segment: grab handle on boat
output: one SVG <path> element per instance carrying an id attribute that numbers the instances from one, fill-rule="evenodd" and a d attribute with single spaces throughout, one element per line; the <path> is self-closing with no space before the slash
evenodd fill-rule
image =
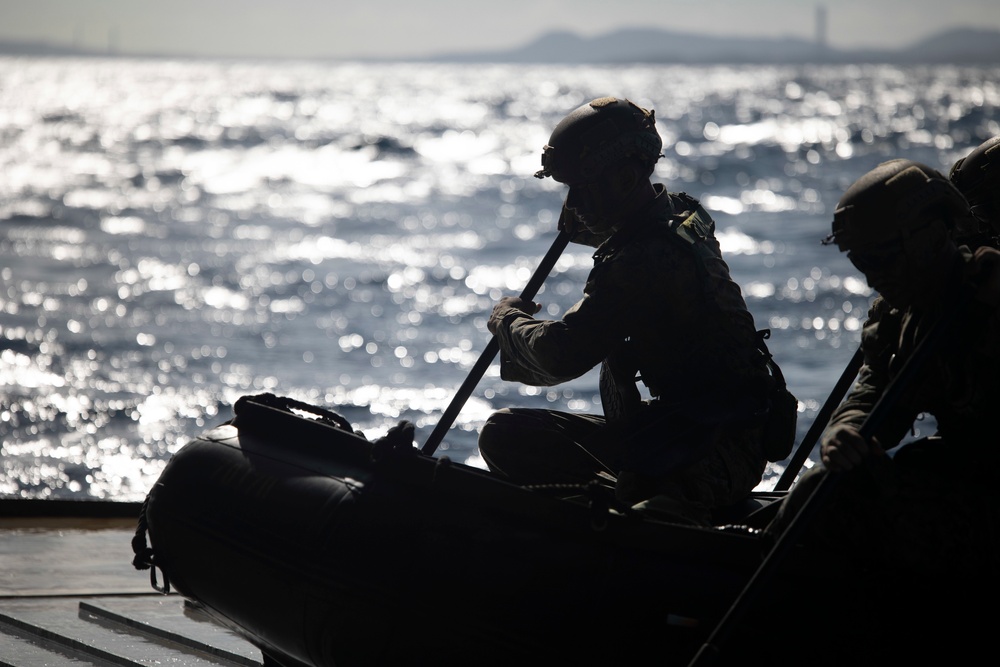
<path id="1" fill-rule="evenodd" d="M 432 455 L 454 422 L 462 408 L 499 352 L 499 343 L 494 336 L 481 355 L 421 449 L 422 454 Z M 533 300 L 542 285 L 569 242 L 571 234 L 561 230 L 520 295 L 522 299 Z"/>
<path id="2" fill-rule="evenodd" d="M 163 586 L 159 585 L 156 574 L 157 567 L 154 563 L 150 568 L 150 581 L 153 589 L 165 595 L 170 594 L 170 586 L 169 579 L 165 571 L 163 573 Z"/>

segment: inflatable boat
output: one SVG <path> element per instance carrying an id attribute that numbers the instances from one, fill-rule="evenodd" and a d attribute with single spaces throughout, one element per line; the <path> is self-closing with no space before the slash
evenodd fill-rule
<path id="1" fill-rule="evenodd" d="M 627 656 L 659 655 L 661 664 L 684 664 L 756 568 L 769 544 L 760 531 L 778 494 L 757 494 L 716 528 L 697 527 L 615 506 L 613 491 L 601 485 L 523 487 L 507 483 L 482 470 L 419 452 L 405 423 L 374 443 L 355 433 L 339 414 L 264 394 L 239 400 L 233 419 L 190 442 L 174 455 L 146 499 L 135 541 L 136 567 L 151 567 L 155 587 L 178 592 L 260 647 L 273 663 L 284 667 L 383 664 L 523 664 L 546 660 L 617 664 Z"/>

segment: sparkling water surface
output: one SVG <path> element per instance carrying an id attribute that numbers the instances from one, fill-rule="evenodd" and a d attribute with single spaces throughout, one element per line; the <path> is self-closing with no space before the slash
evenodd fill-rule
<path id="1" fill-rule="evenodd" d="M 872 293 L 837 249 L 821 246 L 839 196 L 852 181 L 884 159 L 907 156 L 947 172 L 953 162 L 1000 129 L 1000 68 L 861 66 L 649 66 L 601 67 L 0 58 L 0 496 L 141 500 L 173 452 L 202 431 L 231 417 L 236 399 L 268 391 L 336 409 L 373 439 L 403 418 L 418 424 L 417 443 L 423 443 L 489 340 L 485 321 L 496 297 L 519 293 L 555 236 L 562 186 L 532 178 L 549 131 L 564 114 L 592 98 L 612 93 L 654 109 L 665 147 L 655 178 L 701 199 L 718 222 L 720 241 L 759 327 L 772 329 L 771 347 L 800 403 L 799 433 L 802 437 L 855 350 Z M 480 467 L 475 434 L 491 410 L 511 404 L 599 412 L 596 372 L 551 389 L 502 382 L 494 365 L 437 452 Z M 557 317 L 580 297 L 593 249 L 570 245 L 538 296 L 547 317 Z M 772 486 L 784 467 L 775 463 L 760 488 Z"/>

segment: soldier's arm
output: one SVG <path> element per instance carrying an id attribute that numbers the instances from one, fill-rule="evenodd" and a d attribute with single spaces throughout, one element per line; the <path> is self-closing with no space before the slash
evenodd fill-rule
<path id="1" fill-rule="evenodd" d="M 899 332 L 893 318 L 899 317 L 897 313 L 890 313 L 890 306 L 879 297 L 873 303 L 863 330 L 861 343 L 864 359 L 857 381 L 842 404 L 834 412 L 830 421 L 830 429 L 840 426 L 848 426 L 857 431 L 865 421 L 890 383 L 889 364 L 891 355 L 896 348 Z M 912 426 L 915 415 L 903 406 L 898 406 L 883 423 L 876 436 L 886 449 L 896 446 Z"/>
<path id="2" fill-rule="evenodd" d="M 549 386 L 579 377 L 600 363 L 625 335 L 635 311 L 638 289 L 631 283 L 635 272 L 625 263 L 611 262 L 592 272 L 584 297 L 567 311 L 561 320 L 539 320 L 523 311 L 509 309 L 499 313 L 501 319 L 496 333 L 501 349 L 501 375 L 502 379 L 540 386 Z"/>

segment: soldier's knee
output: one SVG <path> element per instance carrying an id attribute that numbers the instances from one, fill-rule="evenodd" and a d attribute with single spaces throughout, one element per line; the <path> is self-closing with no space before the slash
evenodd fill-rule
<path id="1" fill-rule="evenodd" d="M 504 435 L 512 415 L 511 409 L 503 408 L 490 415 L 481 429 L 478 440 L 478 445 L 482 456 L 488 461 L 490 460 L 490 454 L 495 452 L 497 448 L 502 446 L 504 441 L 510 439 Z"/>

